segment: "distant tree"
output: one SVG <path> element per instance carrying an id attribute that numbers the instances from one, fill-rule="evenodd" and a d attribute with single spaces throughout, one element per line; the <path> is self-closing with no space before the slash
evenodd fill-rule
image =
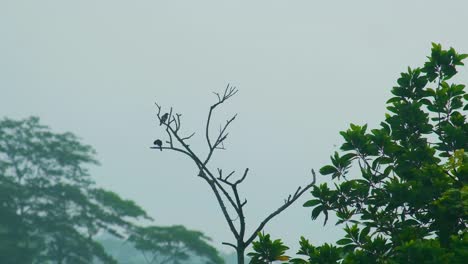
<path id="1" fill-rule="evenodd" d="M 149 218 L 144 210 L 131 201 L 122 199 L 115 193 L 97 188 L 89 175 L 87 165 L 98 164 L 94 157 L 95 152 L 91 146 L 82 144 L 76 136 L 71 133 L 52 133 L 48 127 L 41 125 L 38 118 L 33 117 L 18 121 L 7 119 L 0 120 L 0 263 L 12 264 L 29 263 L 91 263 L 94 258 L 106 263 L 117 263 L 114 259 L 104 251 L 103 247 L 92 238 L 99 232 L 105 231 L 116 236 L 122 236 L 133 228 L 131 220 L 139 218 Z"/>
<path id="2" fill-rule="evenodd" d="M 0 263 L 32 263 L 34 256 L 38 255 L 40 250 L 39 243 L 40 239 L 38 235 L 32 233 L 28 234 L 26 231 L 26 227 L 21 218 L 16 212 L 14 204 L 14 196 L 18 193 L 18 189 L 11 183 L 0 177 L 2 180 L 0 183 Z"/>
<path id="3" fill-rule="evenodd" d="M 301 248 L 298 254 L 306 256 L 307 260 L 293 259 L 292 263 L 465 263 L 468 258 L 468 188 L 466 184 L 468 180 L 468 125 L 466 118 L 468 95 L 465 91 L 465 85 L 447 82 L 457 73 L 457 68 L 468 55 L 456 53 L 454 49 L 444 50 L 440 44 L 433 44 L 431 55 L 422 68 L 410 69 L 401 75 L 392 91 L 393 97 L 387 101 L 389 113 L 378 129 L 367 131 L 367 125 L 361 126 L 351 124 L 349 129 L 340 133 L 344 139 L 340 153 L 336 152 L 331 158 L 331 164 L 320 168 L 320 174 L 330 175 L 334 182 L 334 188 L 330 188 L 326 183 L 314 187 L 312 193 L 314 199 L 307 201 L 303 206 L 312 207 L 312 220 L 323 214 L 327 223 L 329 211 L 334 212 L 338 218 L 337 225 L 345 224 L 345 237 L 337 241 L 338 246 L 326 245 L 316 247 L 303 237 L 300 242 Z M 353 165 L 357 165 L 357 170 L 352 170 Z"/>
<path id="4" fill-rule="evenodd" d="M 224 263 L 224 261 L 219 255 L 216 249 L 209 244 L 210 238 L 198 231 L 187 230 L 183 225 L 165 227 L 155 226 L 139 227 L 133 235 L 128 238 L 143 255 L 148 264 L 177 264 L 192 259 L 196 256 L 205 260 L 205 263 L 218 264 Z"/>
<path id="5" fill-rule="evenodd" d="M 157 150 L 170 150 L 183 154 L 195 163 L 197 170 L 196 175 L 206 182 L 214 194 L 230 230 L 234 236 L 235 242 L 223 242 L 223 244 L 233 247 L 236 250 L 239 264 L 243 264 L 245 251 L 246 247 L 250 245 L 257 235 L 270 220 L 282 212 L 297 200 L 301 195 L 315 184 L 315 174 L 312 169 L 313 178 L 309 184 L 303 187 L 299 187 L 295 192 L 286 198 L 284 204 L 268 215 L 258 225 L 251 234 L 246 234 L 246 226 L 244 208 L 248 200 L 242 198 L 239 193 L 239 185 L 246 179 L 249 169 L 247 168 L 237 180 L 232 180 L 235 170 L 225 174 L 223 170 L 219 168 L 215 170 L 208 166 L 216 150 L 224 149 L 224 144 L 227 138 L 228 134 L 227 130 L 229 126 L 235 119 L 236 115 L 229 119 L 220 129 L 216 136 L 212 138 L 210 125 L 214 110 L 236 94 L 238 90 L 228 85 L 223 94 L 215 93 L 217 97 L 217 102 L 212 105 L 209 110 L 205 128 L 204 135 L 208 149 L 207 155 L 203 157 L 194 150 L 188 143 L 194 133 L 188 136 L 184 136 L 180 134 L 181 124 L 181 114 L 173 112 L 172 108 L 167 112 L 162 112 L 162 108 L 156 103 L 158 109 L 157 116 L 157 124 L 163 126 L 167 136 L 167 140 L 163 141 L 159 139 L 155 140 L 155 145 L 150 148 Z"/>

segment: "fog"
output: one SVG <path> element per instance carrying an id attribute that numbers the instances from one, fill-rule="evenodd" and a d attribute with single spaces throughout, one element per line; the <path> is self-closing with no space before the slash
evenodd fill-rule
<path id="1" fill-rule="evenodd" d="M 468 36 L 466 32 L 468 2 L 464 1 L 220 1 L 118 1 L 114 0 L 88 1 L 16 1 L 0 1 L 0 112 L 2 117 L 21 118 L 35 115 L 55 131 L 72 131 L 96 149 L 101 166 L 90 168 L 98 184 L 136 202 L 148 211 L 158 225 L 182 224 L 201 231 L 213 238 L 214 245 L 227 253 L 231 249 L 220 244 L 224 241 L 233 242 L 232 236 L 209 186 L 198 177 L 196 168 L 189 159 L 179 153 L 149 149 L 155 138 L 164 138 L 165 134 L 157 122 L 155 102 L 182 114 L 182 130 L 188 134 L 196 132 L 189 144 L 201 154 L 208 152 L 203 132 L 210 104 L 217 101 L 212 92 L 220 92 L 229 84 L 237 87 L 240 92 L 215 112 L 213 123 L 214 129 L 234 114 L 238 115 L 229 132 L 225 150 L 216 151 L 210 167 L 241 172 L 248 167 L 251 172 L 241 187 L 241 195 L 249 200 L 245 208 L 250 232 L 291 193 L 311 180 L 310 168 L 317 170 L 328 163 L 330 155 L 339 148 L 341 141 L 339 133 L 351 123 L 377 125 L 384 118 L 386 101 L 400 73 L 409 66 L 416 67 L 422 66 L 434 41 L 468 54 Z M 332 221 L 323 227 L 323 217 L 314 222 L 310 218 L 310 209 L 301 207 L 312 196 L 307 192 L 293 206 L 271 221 L 264 230 L 276 238 L 283 238 L 287 245 L 296 248 L 301 235 L 316 243 L 335 242 L 341 233 Z M 467 83 L 468 71 L 465 66 L 458 78 Z M 326 182 L 328 178 L 318 175 L 318 183 Z"/>

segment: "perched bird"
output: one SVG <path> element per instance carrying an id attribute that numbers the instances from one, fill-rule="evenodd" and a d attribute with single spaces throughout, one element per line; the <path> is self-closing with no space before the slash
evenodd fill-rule
<path id="1" fill-rule="evenodd" d="M 156 146 L 158 146 L 162 152 L 162 141 L 158 139 L 156 140 L 155 140 L 153 144 Z"/>
<path id="2" fill-rule="evenodd" d="M 166 113 L 160 118 L 160 125 L 164 124 L 167 120 L 169 115 L 170 114 Z"/>

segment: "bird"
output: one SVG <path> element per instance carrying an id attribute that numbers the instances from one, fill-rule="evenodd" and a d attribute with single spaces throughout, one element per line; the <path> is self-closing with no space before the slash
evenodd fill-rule
<path id="1" fill-rule="evenodd" d="M 162 152 L 162 141 L 160 139 L 156 139 L 158 140 L 155 140 L 153 144 L 158 147 L 159 147 L 159 148 Z"/>
<path id="2" fill-rule="evenodd" d="M 168 118 L 169 114 L 167 113 L 165 113 L 160 119 L 160 125 L 164 124 Z"/>

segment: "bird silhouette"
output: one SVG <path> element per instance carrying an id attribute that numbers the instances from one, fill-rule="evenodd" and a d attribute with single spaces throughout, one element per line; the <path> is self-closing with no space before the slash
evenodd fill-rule
<path id="1" fill-rule="evenodd" d="M 162 141 L 158 139 L 156 140 L 155 140 L 153 144 L 156 146 L 158 146 L 162 152 Z"/>
<path id="2" fill-rule="evenodd" d="M 167 114 L 166 112 L 160 119 L 160 125 L 164 124 L 167 120 L 169 116 L 168 112 Z"/>

